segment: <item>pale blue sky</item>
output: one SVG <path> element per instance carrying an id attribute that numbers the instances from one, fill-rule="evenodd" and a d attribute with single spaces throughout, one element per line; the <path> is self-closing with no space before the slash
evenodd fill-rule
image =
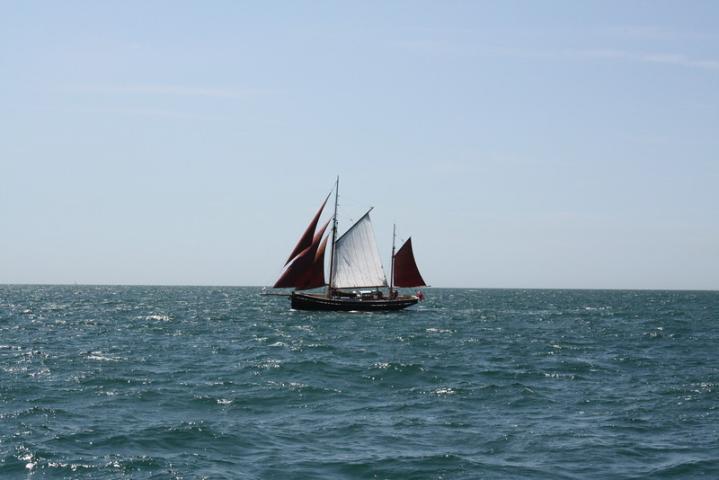
<path id="1" fill-rule="evenodd" d="M 273 283 L 295 242 L 339 174 L 341 178 L 341 229 L 371 205 L 379 243 L 387 267 L 393 220 L 402 238 L 411 235 L 422 273 L 434 286 L 499 287 L 719 289 L 719 2 L 235 2 L 88 2 L 0 2 L 0 283 L 75 283 L 264 285 Z"/>

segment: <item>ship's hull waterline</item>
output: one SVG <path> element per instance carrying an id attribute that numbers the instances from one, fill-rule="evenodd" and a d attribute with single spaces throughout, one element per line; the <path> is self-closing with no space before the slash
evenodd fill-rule
<path id="1" fill-rule="evenodd" d="M 413 296 L 405 296 L 394 299 L 365 299 L 334 297 L 330 297 L 320 294 L 308 294 L 293 292 L 291 295 L 291 308 L 298 310 L 331 311 L 394 311 L 404 309 L 417 303 L 418 299 Z"/>

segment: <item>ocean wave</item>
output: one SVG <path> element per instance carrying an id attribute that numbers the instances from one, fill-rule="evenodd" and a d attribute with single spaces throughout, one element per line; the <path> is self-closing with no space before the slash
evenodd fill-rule
<path id="1" fill-rule="evenodd" d="M 152 314 L 145 316 L 144 319 L 150 321 L 158 321 L 167 322 L 171 320 L 172 319 L 170 315 L 164 314 Z"/>
<path id="2" fill-rule="evenodd" d="M 428 333 L 455 333 L 454 330 L 435 327 L 429 327 L 431 328 L 427 328 L 424 330 Z"/>
<path id="3" fill-rule="evenodd" d="M 89 360 L 99 361 L 106 362 L 115 362 L 119 361 L 123 359 L 122 357 L 106 354 L 100 351 L 91 351 L 84 356 Z"/>

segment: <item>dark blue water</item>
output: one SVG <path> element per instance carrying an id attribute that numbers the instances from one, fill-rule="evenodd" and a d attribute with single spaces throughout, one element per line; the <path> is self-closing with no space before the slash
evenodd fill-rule
<path id="1" fill-rule="evenodd" d="M 0 478 L 386 478 L 395 479 L 719 478 L 719 292 L 552 291 L 530 290 L 427 290 L 428 299 L 413 310 L 390 314 L 290 312 L 287 298 L 258 296 L 258 289 L 186 287 L 0 286 Z"/>

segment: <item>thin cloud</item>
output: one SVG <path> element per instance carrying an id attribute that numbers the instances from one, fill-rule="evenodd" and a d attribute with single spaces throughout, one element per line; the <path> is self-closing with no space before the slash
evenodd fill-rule
<path id="1" fill-rule="evenodd" d="M 655 41 L 656 40 L 716 40 L 719 36 L 716 32 L 704 31 L 697 31 L 677 30 L 661 26 L 647 25 L 621 25 L 596 29 L 594 32 L 600 35 L 618 38 L 624 38 Z"/>
<path id="2" fill-rule="evenodd" d="M 431 41 L 415 41 L 393 42 L 394 47 L 420 54 L 470 57 L 479 56 L 554 61 L 573 61 L 604 60 L 659 64 L 681 67 L 715 71 L 719 71 L 719 60 L 708 58 L 695 58 L 679 53 L 649 52 L 635 52 L 627 50 L 603 49 L 591 49 L 575 50 L 571 49 L 557 50 L 540 50 L 510 47 L 480 46 L 429 40 Z"/>
<path id="3" fill-rule="evenodd" d="M 719 60 L 693 58 L 683 54 L 652 52 L 648 53 L 611 49 L 561 50 L 551 51 L 498 48 L 491 48 L 486 51 L 491 55 L 559 61 L 564 60 L 610 60 L 640 63 L 650 63 L 709 70 L 719 70 Z"/>
<path id="4" fill-rule="evenodd" d="M 580 57 L 603 59 L 611 59 L 631 61 L 643 63 L 649 63 L 662 64 L 693 68 L 712 70 L 719 70 L 719 60 L 709 59 L 695 59 L 682 54 L 666 53 L 638 53 L 620 50 L 587 50 L 574 52 L 574 54 Z"/>
<path id="5" fill-rule="evenodd" d="M 85 113 L 135 116 L 181 120 L 216 120 L 222 117 L 202 115 L 162 109 L 142 108 L 79 108 L 74 111 Z"/>
<path id="6" fill-rule="evenodd" d="M 269 93 L 269 90 L 257 89 L 227 88 L 199 87 L 168 84 L 110 84 L 106 85 L 82 85 L 75 89 L 87 92 L 113 94 L 163 95 L 168 96 L 193 97 L 207 97 L 229 99 L 244 99 L 251 98 Z"/>

